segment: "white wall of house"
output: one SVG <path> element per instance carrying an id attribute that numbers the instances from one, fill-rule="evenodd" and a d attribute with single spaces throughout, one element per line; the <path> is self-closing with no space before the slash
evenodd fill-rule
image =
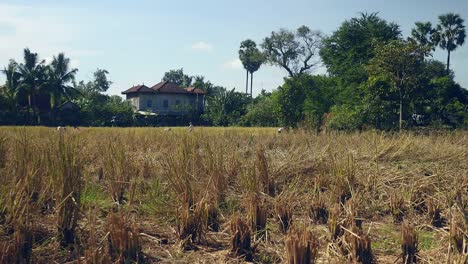
<path id="1" fill-rule="evenodd" d="M 140 105 L 139 107 L 139 97 L 133 97 L 129 98 L 127 95 L 127 100 L 130 101 L 131 105 L 132 105 L 137 109 L 139 109 Z"/>
<path id="2" fill-rule="evenodd" d="M 158 94 L 142 93 L 135 96 L 127 96 L 127 98 L 136 109 L 140 111 L 150 111 L 158 113 L 180 113 L 191 112 L 196 111 L 197 107 L 197 100 L 198 102 L 198 110 L 203 112 L 203 95 L 198 94 L 198 101 L 197 98 L 197 94 Z"/>

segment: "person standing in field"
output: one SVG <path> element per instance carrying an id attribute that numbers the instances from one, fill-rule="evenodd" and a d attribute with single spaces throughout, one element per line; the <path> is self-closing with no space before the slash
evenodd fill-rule
<path id="1" fill-rule="evenodd" d="M 188 128 L 187 128 L 189 132 L 192 132 L 194 128 L 193 124 L 191 123 L 193 122 L 189 122 L 189 124 Z"/>

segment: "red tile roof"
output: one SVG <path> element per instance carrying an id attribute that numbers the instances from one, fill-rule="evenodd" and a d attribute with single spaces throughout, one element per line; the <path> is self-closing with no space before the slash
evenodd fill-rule
<path id="1" fill-rule="evenodd" d="M 122 92 L 122 94 L 135 93 L 139 92 L 142 93 L 152 93 L 153 91 L 152 89 L 144 85 L 136 85 L 127 90 Z"/>
<path id="2" fill-rule="evenodd" d="M 121 93 L 123 94 L 134 93 L 154 93 L 152 92 L 161 93 L 166 93 L 189 94 L 205 94 L 205 92 L 201 89 L 193 87 L 182 88 L 176 84 L 168 82 L 169 81 L 164 81 L 155 85 L 150 88 L 144 85 L 140 85 L 134 86 L 127 90 Z"/>
<path id="3" fill-rule="evenodd" d="M 204 93 L 206 92 L 201 89 L 193 87 L 186 87 L 188 88 L 183 88 L 187 91 L 192 93 L 201 94 L 206 94 Z"/>
<path id="4" fill-rule="evenodd" d="M 157 84 L 150 88 L 157 92 L 162 93 L 186 93 L 188 92 L 176 84 L 168 82 L 169 81 L 164 81 Z"/>

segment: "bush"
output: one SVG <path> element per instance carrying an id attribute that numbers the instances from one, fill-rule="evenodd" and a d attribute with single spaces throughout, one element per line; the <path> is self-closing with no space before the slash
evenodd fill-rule
<path id="1" fill-rule="evenodd" d="M 331 108 L 331 112 L 327 116 L 325 123 L 327 129 L 330 129 L 346 131 L 361 130 L 363 126 L 364 116 L 364 112 L 360 106 L 344 105 L 336 105 Z"/>

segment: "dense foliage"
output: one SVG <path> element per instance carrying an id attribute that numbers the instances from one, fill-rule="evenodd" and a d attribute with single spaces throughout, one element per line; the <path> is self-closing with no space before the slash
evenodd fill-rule
<path id="1" fill-rule="evenodd" d="M 6 83 L 0 87 L 0 124 L 117 126 L 176 125 L 191 123 L 220 126 L 274 126 L 301 127 L 319 131 L 328 129 L 345 130 L 359 130 L 371 128 L 393 130 L 423 126 L 450 128 L 466 128 L 468 124 L 468 91 L 455 82 L 455 73 L 450 68 L 451 53 L 464 43 L 466 33 L 463 19 L 459 15 L 450 13 L 438 17 L 439 23 L 433 26 L 430 22 L 416 22 L 410 36 L 404 39 L 399 25 L 384 20 L 375 13 L 363 13 L 357 17 L 344 21 L 337 30 L 327 36 L 306 26 L 302 26 L 295 30 L 281 29 L 264 38 L 258 48 L 254 40 L 248 39 L 240 42 L 239 57 L 246 71 L 246 89 L 244 93 L 213 84 L 202 75 L 187 75 L 182 68 L 166 72 L 161 80 L 175 83 L 183 87 L 193 86 L 205 90 L 205 113 L 181 117 L 176 120 L 165 120 L 161 117 L 138 119 L 130 105 L 118 96 L 109 96 L 104 94 L 112 84 L 108 79 L 108 71 L 97 68 L 92 81 L 75 83 L 76 69 L 70 69 L 68 58 L 61 53 L 48 64 L 28 49 L 24 49 L 24 61 L 20 63 L 11 60 L 3 71 L 6 77 Z M 253 74 L 264 63 L 280 67 L 288 73 L 283 85 L 270 93 L 264 92 L 252 99 Z M 432 59 L 432 53 L 438 48 L 447 51 L 447 63 Z M 313 70 L 321 63 L 327 68 L 327 75 L 314 75 Z M 61 107 L 69 101 L 76 107 Z M 248 87 L 250 73 L 250 93 Z"/>
<path id="2" fill-rule="evenodd" d="M 54 57 L 48 65 L 44 60 L 40 60 L 39 55 L 25 48 L 24 53 L 24 61 L 20 63 L 11 60 L 8 65 L 3 71 L 6 77 L 6 84 L 0 87 L 0 125 L 14 124 L 23 125 L 54 125 L 119 126 L 128 126 L 133 125 L 134 114 L 130 105 L 118 96 L 109 96 L 104 94 L 109 88 L 112 82 L 107 79 L 108 71 L 98 68 L 93 75 L 93 80 L 86 83 L 82 81 L 76 83 L 74 78 L 79 69 L 70 68 L 70 59 L 61 53 Z"/>
<path id="3" fill-rule="evenodd" d="M 400 28 L 397 24 L 387 22 L 375 13 L 370 14 L 364 13 L 357 17 L 346 21 L 331 35 L 320 40 L 320 55 L 323 63 L 327 69 L 328 75 L 312 75 L 306 72 L 291 74 L 278 89 L 271 93 L 272 106 L 265 106 L 275 111 L 276 122 L 270 122 L 290 127 L 300 126 L 315 129 L 360 130 L 366 128 L 373 128 L 391 130 L 421 126 L 460 128 L 468 126 L 468 91 L 455 82 L 455 73 L 449 69 L 450 53 L 464 43 L 465 33 L 463 21 L 458 15 L 450 14 L 439 16 L 440 24 L 433 28 L 430 22 L 417 22 L 411 36 L 407 40 L 403 39 Z M 293 54 L 292 49 L 295 37 L 293 33 L 282 29 L 279 33 L 273 32 L 271 36 L 264 39 L 267 44 L 273 36 L 280 49 L 276 50 L 264 44 L 264 51 L 274 64 L 270 54 L 276 54 L 276 63 L 281 66 L 281 62 L 288 63 L 288 57 L 280 58 L 281 54 Z M 448 51 L 447 65 L 432 59 L 432 52 L 438 47 Z M 249 107 L 259 113 L 259 106 Z"/>

